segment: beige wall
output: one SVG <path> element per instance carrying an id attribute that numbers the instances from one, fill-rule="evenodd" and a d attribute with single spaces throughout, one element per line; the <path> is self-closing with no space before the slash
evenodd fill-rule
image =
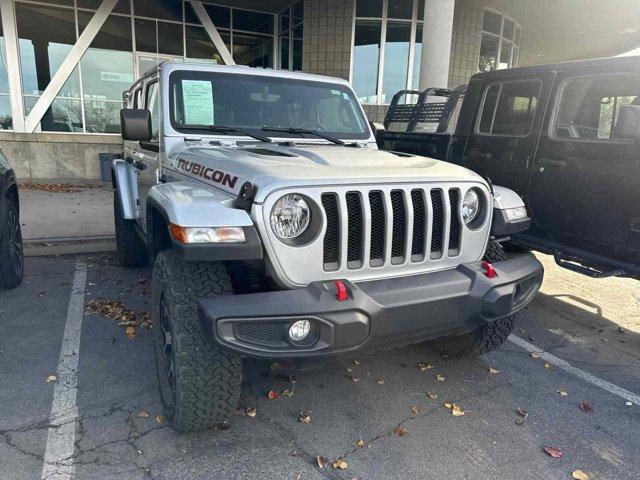
<path id="1" fill-rule="evenodd" d="M 95 180 L 100 178 L 100 168 L 98 158 L 98 153 L 122 153 L 122 141 L 119 136 L 107 135 L 62 134 L 48 133 L 26 134 L 20 133 L 0 132 L 0 146 L 14 169 L 19 181 L 47 179 L 70 179 Z"/>

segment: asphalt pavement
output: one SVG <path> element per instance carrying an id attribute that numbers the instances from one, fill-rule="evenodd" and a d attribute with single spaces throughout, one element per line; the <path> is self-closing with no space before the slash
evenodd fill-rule
<path id="1" fill-rule="evenodd" d="M 128 332 L 117 321 L 98 314 L 83 315 L 83 306 L 96 299 L 119 301 L 140 314 L 149 309 L 148 281 L 151 269 L 125 270 L 116 265 L 110 254 L 27 259 L 25 284 L 16 290 L 0 292 L 0 479 L 311 479 L 570 479 L 574 470 L 582 470 L 591 479 L 637 479 L 640 475 L 640 406 L 634 403 L 640 392 L 640 283 L 625 279 L 591 280 L 557 269 L 547 258 L 544 290 L 519 317 L 512 341 L 486 356 L 462 360 L 444 359 L 423 345 L 353 357 L 302 370 L 260 362 L 247 362 L 241 404 L 242 412 L 215 430 L 179 435 L 165 422 L 158 395 L 151 331 L 141 327 Z M 270 401 L 269 390 L 294 392 Z M 546 446 L 563 452 L 557 459 L 544 452 Z M 464 415 L 455 416 L 445 403 L 455 404 Z M 335 460 L 344 460 L 345 470 L 332 467 Z M 256 416 L 245 415 L 249 407 L 257 409 Z M 329 463 L 319 468 L 318 455 Z M 308 415 L 308 424 L 299 420 Z"/>

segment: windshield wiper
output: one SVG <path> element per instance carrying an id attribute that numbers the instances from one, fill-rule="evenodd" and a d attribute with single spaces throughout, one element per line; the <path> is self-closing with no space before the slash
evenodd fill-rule
<path id="1" fill-rule="evenodd" d="M 326 140 L 335 144 L 344 146 L 346 143 L 339 139 L 325 134 L 319 131 L 300 128 L 290 128 L 268 127 L 263 127 L 261 131 L 272 132 L 280 132 L 285 133 L 296 134 L 300 135 L 307 134 L 314 135 L 318 137 Z"/>
<path id="2" fill-rule="evenodd" d="M 253 138 L 260 141 L 268 143 L 272 143 L 273 141 L 271 138 L 256 134 L 251 133 L 244 129 L 237 127 L 222 125 L 203 125 L 199 126 L 195 125 L 182 125 L 178 127 L 179 129 L 198 130 L 208 130 L 215 133 L 228 134 L 236 133 Z"/>

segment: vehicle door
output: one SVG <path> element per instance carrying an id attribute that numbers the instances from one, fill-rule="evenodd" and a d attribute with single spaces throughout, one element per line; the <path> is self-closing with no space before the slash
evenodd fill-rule
<path id="1" fill-rule="evenodd" d="M 602 66 L 585 67 L 579 71 L 559 71 L 553 93 L 553 108 L 549 108 L 531 172 L 531 182 L 528 200 L 536 226 L 551 232 L 563 234 L 580 240 L 613 246 L 616 251 L 628 244 L 640 250 L 640 153 L 639 132 L 628 132 L 634 123 L 632 114 L 636 111 L 636 131 L 639 117 L 637 113 L 640 108 L 640 72 L 637 65 L 626 63 L 615 64 L 604 74 Z"/>
<path id="2" fill-rule="evenodd" d="M 528 182 L 528 175 L 527 171 L 535 145 L 537 131 L 542 120 L 541 105 L 547 93 L 546 74 L 532 75 L 528 74 L 526 78 L 508 77 L 504 79 L 488 80 L 483 85 L 478 113 L 465 148 L 461 164 L 485 177 L 489 177 L 494 184 L 510 188 L 524 198 Z"/>
<path id="3" fill-rule="evenodd" d="M 157 183 L 157 172 L 159 167 L 160 155 L 160 138 L 161 100 L 159 83 L 157 79 L 153 79 L 145 83 L 141 96 L 145 107 L 151 113 L 152 137 L 150 141 L 132 142 L 130 154 L 134 161 L 133 163 L 138 175 L 138 186 L 140 215 L 139 220 L 140 225 L 145 232 L 146 230 L 145 222 L 146 214 L 146 203 L 149 190 Z"/>

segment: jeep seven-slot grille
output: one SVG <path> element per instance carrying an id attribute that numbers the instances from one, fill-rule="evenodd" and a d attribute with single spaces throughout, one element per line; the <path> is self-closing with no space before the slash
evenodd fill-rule
<path id="1" fill-rule="evenodd" d="M 347 268 L 353 270 L 363 266 L 380 267 L 384 265 L 422 262 L 428 259 L 435 260 L 460 254 L 462 229 L 458 212 L 460 205 L 460 191 L 454 188 L 447 190 L 414 188 L 390 190 L 385 192 L 374 190 L 368 192 L 324 193 L 321 197 L 327 223 L 324 239 L 324 271 L 331 271 Z M 343 195 L 342 202 L 338 195 Z M 346 236 L 346 244 L 342 244 Z"/>

